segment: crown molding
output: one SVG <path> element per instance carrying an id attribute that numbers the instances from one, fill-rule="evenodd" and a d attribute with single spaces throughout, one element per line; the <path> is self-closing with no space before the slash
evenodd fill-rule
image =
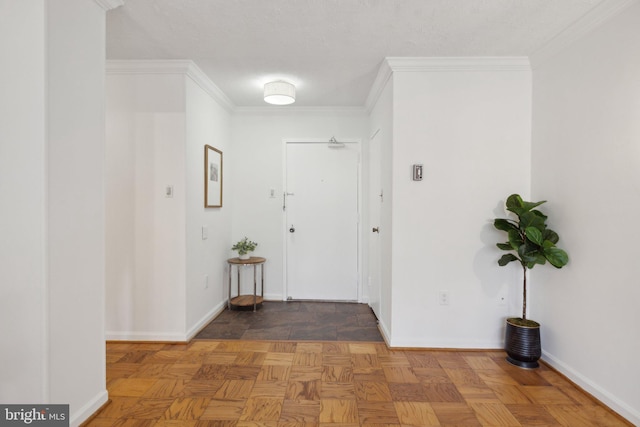
<path id="1" fill-rule="evenodd" d="M 305 114 L 334 114 L 338 113 L 342 115 L 353 115 L 357 116 L 366 114 L 365 108 L 358 106 L 324 106 L 320 107 L 308 106 L 249 106 L 247 107 L 236 107 L 233 112 L 240 115 L 289 115 L 296 114 L 300 115 Z"/>
<path id="2" fill-rule="evenodd" d="M 386 57 L 382 63 L 365 103 L 365 110 L 370 113 L 380 96 L 387 83 L 395 72 L 435 72 L 458 71 L 531 71 L 530 63 L 528 57 Z"/>
<path id="3" fill-rule="evenodd" d="M 193 62 L 189 60 L 106 60 L 106 70 L 107 74 L 186 74 Z"/>
<path id="4" fill-rule="evenodd" d="M 96 3 L 106 11 L 108 11 L 124 5 L 124 0 L 94 0 Z"/>
<path id="5" fill-rule="evenodd" d="M 188 72 L 187 70 L 187 75 L 226 110 L 231 113 L 235 111 L 236 106 L 219 87 L 213 83 L 205 73 L 193 62 L 190 61 Z"/>
<path id="6" fill-rule="evenodd" d="M 530 65 L 528 57 L 388 57 L 384 59 L 393 72 L 430 72 L 453 71 L 530 71 Z"/>
<path id="7" fill-rule="evenodd" d="M 387 83 L 390 79 L 394 71 L 391 68 L 387 59 L 385 59 L 380 66 L 376 77 L 365 102 L 365 108 L 366 112 L 370 114 L 382 93 Z"/>
<path id="8" fill-rule="evenodd" d="M 614 17 L 639 0 L 604 0 L 564 30 L 559 33 L 543 46 L 532 53 L 530 57 L 533 68 L 548 60 L 559 53 L 577 40 L 585 36 L 601 25 Z"/>
<path id="9" fill-rule="evenodd" d="M 106 74 L 178 74 L 187 76 L 199 86 L 225 109 L 229 112 L 234 112 L 236 108 L 233 103 L 208 77 L 193 61 L 189 60 L 108 60 L 106 63 Z"/>

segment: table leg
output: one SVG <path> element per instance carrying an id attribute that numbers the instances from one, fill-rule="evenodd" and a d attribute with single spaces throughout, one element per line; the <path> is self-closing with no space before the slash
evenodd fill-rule
<path id="1" fill-rule="evenodd" d="M 261 264 L 261 295 L 264 300 L 264 264 L 265 263 Z"/>
<path id="2" fill-rule="evenodd" d="M 257 268 L 255 264 L 254 265 L 254 293 L 253 291 L 254 297 L 254 310 L 252 311 L 256 312 L 257 308 L 257 301 L 256 278 L 256 272 Z"/>
<path id="3" fill-rule="evenodd" d="M 241 294 L 240 293 L 240 271 L 243 267 L 242 265 L 238 265 L 237 267 L 236 265 L 237 271 L 237 294 L 238 298 Z"/>
<path id="4" fill-rule="evenodd" d="M 232 271 L 231 273 L 232 268 L 232 264 L 228 264 L 228 307 L 229 311 L 231 308 L 231 283 Z"/>

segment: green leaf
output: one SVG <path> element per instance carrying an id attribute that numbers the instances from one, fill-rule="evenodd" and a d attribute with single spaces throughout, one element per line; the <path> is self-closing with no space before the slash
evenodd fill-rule
<path id="1" fill-rule="evenodd" d="M 495 245 L 502 250 L 512 250 L 514 249 L 508 242 L 506 243 L 499 243 Z"/>
<path id="2" fill-rule="evenodd" d="M 528 227 L 527 227 L 525 231 L 527 239 L 539 245 L 543 245 L 543 235 L 541 231 L 537 228 L 532 226 Z"/>
<path id="3" fill-rule="evenodd" d="M 540 211 L 538 210 L 532 210 L 530 211 L 539 217 L 541 217 L 545 222 L 548 217 Z"/>
<path id="4" fill-rule="evenodd" d="M 516 249 L 525 243 L 523 238 L 520 233 L 519 230 L 509 230 L 508 233 L 508 238 L 509 242 L 512 247 L 512 248 Z"/>
<path id="5" fill-rule="evenodd" d="M 506 204 L 507 210 L 515 213 L 519 216 L 546 202 L 547 201 L 533 202 L 529 202 L 525 201 L 517 194 L 513 194 L 507 198 Z"/>
<path id="6" fill-rule="evenodd" d="M 525 229 L 532 226 L 537 228 L 542 231 L 546 228 L 545 223 L 545 219 L 539 216 L 532 212 L 524 212 L 520 217 L 520 226 Z"/>
<path id="7" fill-rule="evenodd" d="M 555 244 L 559 241 L 559 237 L 557 233 L 554 231 L 550 229 L 545 229 L 543 233 L 543 237 L 545 241 L 549 241 Z"/>
<path id="8" fill-rule="evenodd" d="M 513 261 L 515 261 L 519 260 L 515 255 L 511 254 L 505 254 L 498 260 L 498 264 L 501 266 L 504 266 Z"/>
<path id="9" fill-rule="evenodd" d="M 500 218 L 494 220 L 494 227 L 499 230 L 505 231 L 509 232 L 508 231 L 513 229 L 517 230 L 517 225 L 516 225 L 511 221 L 507 219 L 500 219 Z"/>
<path id="10" fill-rule="evenodd" d="M 523 201 L 520 195 L 516 194 L 512 194 L 507 198 L 506 203 L 507 210 L 517 209 L 522 207 Z"/>
<path id="11" fill-rule="evenodd" d="M 556 268 L 561 268 L 568 263 L 568 257 L 567 253 L 563 250 L 559 248 L 555 247 L 549 248 L 543 248 L 544 255 L 549 262 Z"/>
<path id="12" fill-rule="evenodd" d="M 528 211 L 529 211 L 538 206 L 542 204 L 546 203 L 546 201 L 535 202 L 531 202 L 523 201 L 523 209 L 525 209 Z"/>

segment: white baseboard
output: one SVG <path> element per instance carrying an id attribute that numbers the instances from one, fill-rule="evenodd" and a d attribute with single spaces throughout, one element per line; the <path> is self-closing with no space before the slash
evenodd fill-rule
<path id="1" fill-rule="evenodd" d="M 216 317 L 225 310 L 226 306 L 226 301 L 223 301 L 216 306 L 212 309 L 204 316 L 193 326 L 188 330 L 186 336 L 188 342 L 194 337 L 209 323 Z"/>
<path id="2" fill-rule="evenodd" d="M 176 332 L 165 332 L 145 331 L 141 332 L 135 331 L 106 331 L 106 341 L 151 341 L 164 342 L 162 341 L 171 342 L 186 342 L 187 340 L 185 334 Z"/>
<path id="3" fill-rule="evenodd" d="M 640 425 L 640 411 L 629 406 L 626 402 L 622 401 L 619 397 L 615 396 L 579 372 L 576 371 L 567 364 L 551 354 L 543 350 L 542 355 L 542 360 L 564 375 L 584 390 L 614 411 L 635 425 Z"/>
<path id="4" fill-rule="evenodd" d="M 389 342 L 389 347 L 396 348 L 422 348 L 445 349 L 475 350 L 480 349 L 500 350 L 504 348 L 504 344 L 502 340 L 491 341 L 493 340 L 483 341 L 462 341 L 458 339 L 450 340 L 439 338 L 422 337 L 417 339 L 416 338 L 402 337 L 399 338 L 395 337 Z"/>
<path id="5" fill-rule="evenodd" d="M 378 323 L 378 328 L 386 344 L 390 347 L 390 338 L 391 336 L 387 327 L 385 323 L 379 320 Z"/>
<path id="6" fill-rule="evenodd" d="M 69 423 L 70 427 L 78 427 L 100 409 L 108 400 L 108 394 L 107 390 L 103 390 L 80 409 L 70 414 L 70 418 Z"/>
<path id="7" fill-rule="evenodd" d="M 106 331 L 106 340 L 111 341 L 147 341 L 188 342 L 204 327 L 224 310 L 226 306 L 226 301 L 220 303 L 206 314 L 185 333 L 173 332 L 142 331 Z"/>

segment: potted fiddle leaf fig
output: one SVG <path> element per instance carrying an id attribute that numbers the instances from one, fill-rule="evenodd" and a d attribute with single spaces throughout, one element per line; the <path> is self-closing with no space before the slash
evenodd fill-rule
<path id="1" fill-rule="evenodd" d="M 254 251 L 258 244 L 250 240 L 246 237 L 236 243 L 231 249 L 238 252 L 239 258 L 245 260 L 250 258 L 250 253 Z"/>
<path id="2" fill-rule="evenodd" d="M 527 270 L 532 268 L 539 264 L 544 265 L 547 261 L 554 267 L 560 269 L 568 263 L 568 256 L 566 252 L 556 246 L 559 240 L 558 234 L 546 226 L 547 216 L 536 208 L 547 201 L 533 202 L 524 201 L 518 194 L 512 194 L 507 198 L 506 209 L 518 218 L 498 218 L 494 220 L 494 227 L 507 233 L 508 241 L 504 243 L 498 243 L 496 247 L 507 252 L 498 261 L 499 266 L 504 266 L 512 262 L 517 262 L 522 267 L 523 281 L 522 317 L 516 318 L 507 318 L 506 323 L 505 350 L 508 356 L 506 360 L 517 366 L 525 368 L 535 368 L 539 366 L 538 361 L 541 355 L 540 324 L 526 317 L 527 307 Z"/>

